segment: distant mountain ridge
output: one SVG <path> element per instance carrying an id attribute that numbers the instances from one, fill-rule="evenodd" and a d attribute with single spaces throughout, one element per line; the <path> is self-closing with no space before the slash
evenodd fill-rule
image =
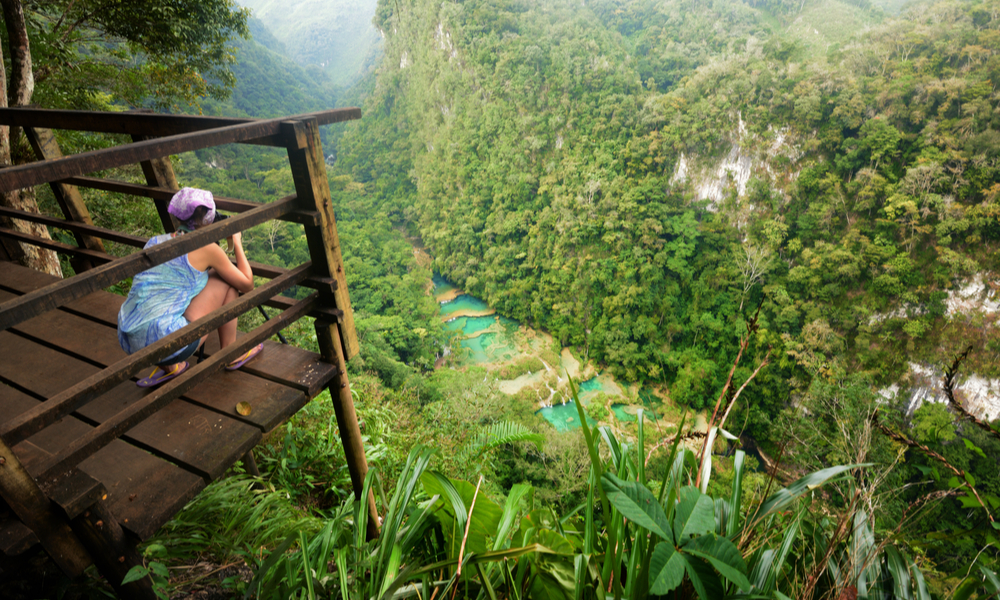
<path id="1" fill-rule="evenodd" d="M 344 87 L 353 83 L 373 64 L 381 38 L 372 23 L 377 0 L 236 0 L 242 5 L 252 10 L 255 17 L 261 20 L 285 48 L 285 53 L 302 66 L 316 66 L 322 69 L 333 83 Z"/>

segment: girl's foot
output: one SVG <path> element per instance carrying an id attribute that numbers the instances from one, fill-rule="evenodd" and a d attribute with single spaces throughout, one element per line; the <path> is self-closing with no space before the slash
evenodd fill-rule
<path id="1" fill-rule="evenodd" d="M 144 388 L 153 387 L 176 377 L 185 371 L 189 365 L 185 360 L 163 368 L 157 366 L 150 375 L 137 381 L 137 386 Z"/>
<path id="2" fill-rule="evenodd" d="M 234 370 L 238 369 L 255 357 L 263 350 L 263 344 L 261 343 L 247 351 L 247 352 L 230 363 L 226 367 L 227 370 Z"/>

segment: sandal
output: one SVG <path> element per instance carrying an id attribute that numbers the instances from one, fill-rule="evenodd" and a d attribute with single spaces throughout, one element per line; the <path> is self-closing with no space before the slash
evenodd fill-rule
<path id="1" fill-rule="evenodd" d="M 263 350 L 263 344 L 261 343 L 247 351 L 247 352 L 224 367 L 228 370 L 236 370 L 238 369 L 255 357 Z"/>
<path id="2" fill-rule="evenodd" d="M 176 377 L 186 371 L 189 366 L 188 361 L 182 361 L 173 365 L 169 371 L 166 371 L 160 367 L 156 367 L 152 373 L 147 377 L 141 379 L 136 382 L 138 387 L 147 388 L 156 386 Z"/>

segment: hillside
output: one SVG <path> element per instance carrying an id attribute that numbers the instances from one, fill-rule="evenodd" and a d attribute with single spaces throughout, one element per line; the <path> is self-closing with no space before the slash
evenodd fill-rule
<path id="1" fill-rule="evenodd" d="M 742 329 L 742 312 L 761 301 L 770 346 L 802 355 L 821 353 L 838 368 L 869 371 L 877 381 L 890 382 L 907 371 L 904 355 L 942 361 L 956 348 L 938 343 L 950 322 L 936 307 L 966 277 L 993 264 L 991 210 L 978 206 L 993 197 L 992 118 L 992 29 L 974 26 L 979 3 L 925 5 L 895 20 L 874 8 L 836 2 L 762 3 L 766 11 L 741 2 L 672 2 L 517 3 L 501 8 L 485 2 L 437 4 L 419 1 L 380 4 L 375 23 L 387 34 L 386 51 L 364 121 L 346 133 L 338 169 L 373 191 L 395 219 L 410 226 L 434 252 L 439 270 L 507 315 L 545 328 L 566 345 L 585 347 L 627 380 L 664 380 L 678 401 L 699 404 L 706 390 L 721 385 L 729 348 Z M 873 316 L 911 305 L 929 307 L 921 314 L 873 321 Z M 807 381 L 814 362 L 804 358 L 786 365 L 785 382 L 798 370 Z M 946 56 L 940 55 L 941 40 L 965 38 Z M 743 273 L 749 255 L 758 257 L 758 273 Z M 818 346 L 811 336 L 818 328 L 834 336 Z M 819 43 L 803 40 L 807 26 Z"/>
<path id="2" fill-rule="evenodd" d="M 248 21 L 252 38 L 234 40 L 236 61 L 232 68 L 236 81 L 231 97 L 222 101 L 206 99 L 202 105 L 206 113 L 230 116 L 247 116 L 263 118 L 302 113 L 332 108 L 336 105 L 338 90 L 322 69 L 300 66 L 285 54 L 286 48 L 259 19 L 252 18 Z"/>
<path id="3" fill-rule="evenodd" d="M 287 55 L 303 66 L 318 67 L 335 85 L 344 86 L 352 84 L 370 68 L 377 55 L 380 39 L 377 31 L 372 24 L 376 0 L 239 0 L 239 4 L 252 10 L 254 17 L 262 21 L 274 34 L 275 38 L 284 45 Z"/>

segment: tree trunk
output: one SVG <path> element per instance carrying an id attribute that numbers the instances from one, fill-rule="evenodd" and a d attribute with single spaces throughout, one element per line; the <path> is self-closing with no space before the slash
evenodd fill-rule
<path id="1" fill-rule="evenodd" d="M 34 88 L 34 81 L 29 43 L 21 0 L 0 0 L 5 24 L 8 33 L 11 70 L 8 82 L 0 51 L 0 92 L 0 107 L 15 106 L 26 106 L 30 103 Z M 54 252 L 29 245 L 3 240 L 3 244 L 7 254 L 24 266 L 61 277 L 62 271 L 58 257 Z M 0 167 L 29 162 L 33 159 L 31 150 L 20 129 L 0 126 Z M 33 187 L 0 195 L 0 204 L 7 207 L 28 212 L 39 213 Z M 0 220 L 0 226 L 50 240 L 47 228 L 43 225 L 5 218 Z"/>

